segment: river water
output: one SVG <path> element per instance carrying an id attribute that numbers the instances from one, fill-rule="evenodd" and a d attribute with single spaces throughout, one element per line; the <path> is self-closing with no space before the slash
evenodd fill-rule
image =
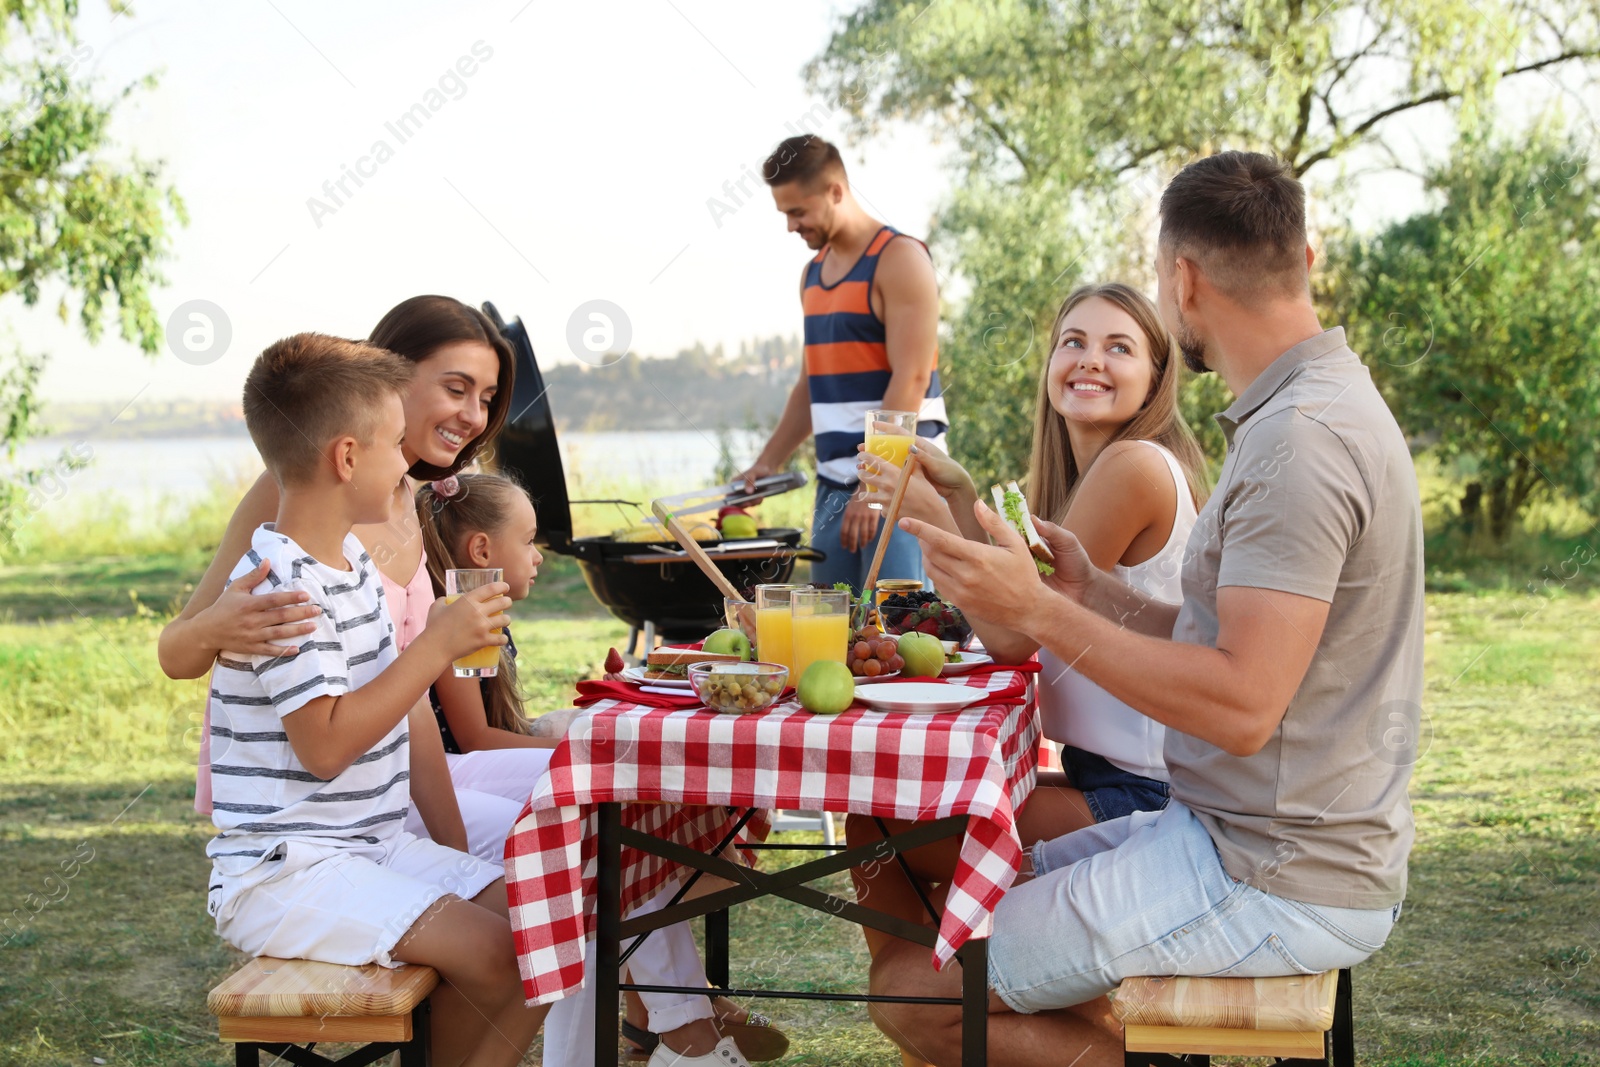
<path id="1" fill-rule="evenodd" d="M 43 468 L 83 506 L 115 497 L 138 512 L 180 505 L 204 494 L 216 481 L 241 482 L 254 477 L 262 467 L 248 436 L 68 440 L 34 440 L 20 450 L 18 461 L 23 468 Z M 715 485 L 720 446 L 716 436 L 683 431 L 627 433 L 566 433 L 559 439 L 569 490 L 573 496 L 593 495 L 618 488 L 647 488 L 659 494 Z M 740 431 L 729 436 L 735 460 L 750 462 L 763 441 Z M 68 473 L 57 464 L 63 449 L 89 460 L 86 468 Z"/>

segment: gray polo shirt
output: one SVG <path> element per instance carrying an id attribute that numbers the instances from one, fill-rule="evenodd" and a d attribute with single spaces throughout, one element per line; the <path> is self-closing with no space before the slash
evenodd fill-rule
<path id="1" fill-rule="evenodd" d="M 1282 897 L 1328 906 L 1373 909 L 1394 905 L 1404 899 L 1407 858 L 1415 832 L 1406 788 L 1416 753 L 1423 679 L 1423 563 L 1420 506 L 1413 464 L 1402 431 L 1338 327 L 1294 346 L 1264 370 L 1218 419 L 1229 447 L 1218 482 L 1186 544 L 1182 604 L 1173 639 L 1214 647 L 1218 636 L 1217 589 L 1232 586 L 1284 591 L 1329 602 L 1328 620 L 1309 667 L 1272 737 L 1256 755 L 1240 758 L 1174 728 L 1167 731 L 1165 749 L 1173 795 L 1199 815 L 1231 876 Z"/>

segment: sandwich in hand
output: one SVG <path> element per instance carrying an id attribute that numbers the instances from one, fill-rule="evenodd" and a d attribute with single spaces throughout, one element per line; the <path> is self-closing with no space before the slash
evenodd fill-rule
<path id="1" fill-rule="evenodd" d="M 742 656 L 734 654 L 720 654 L 687 649 L 660 647 L 650 651 L 644 670 L 644 679 L 666 679 L 687 680 L 688 667 L 692 664 L 705 662 L 724 663 L 743 662 Z"/>
<path id="2" fill-rule="evenodd" d="M 1037 532 L 1025 498 L 1016 481 L 1011 481 L 1003 488 L 998 484 L 991 486 L 995 508 L 1024 539 L 1033 557 L 1040 575 L 1049 575 L 1054 573 L 1052 550 Z"/>

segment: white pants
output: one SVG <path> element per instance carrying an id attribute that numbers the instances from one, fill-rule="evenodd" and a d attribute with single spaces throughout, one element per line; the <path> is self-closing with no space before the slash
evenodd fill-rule
<path id="1" fill-rule="evenodd" d="M 596 1004 L 596 945 L 587 945 L 584 984 L 579 991 L 555 1004 L 544 1024 L 544 1067 L 588 1067 L 595 1062 L 594 1023 Z M 652 932 L 626 965 L 631 981 L 640 984 L 704 987 L 708 982 L 687 921 Z M 696 1020 L 715 1017 L 707 996 L 652 993 L 640 993 L 649 1016 L 648 1029 L 657 1034 L 669 1032 Z M 651 913 L 666 906 L 679 885 L 671 882 L 631 912 L 630 917 Z M 625 938 L 621 947 L 625 952 L 631 940 Z"/>
<path id="2" fill-rule="evenodd" d="M 473 855 L 502 865 L 504 843 L 536 783 L 546 773 L 553 749 L 524 747 L 486 750 L 445 755 Z M 594 1063 L 595 955 L 592 944 L 586 956 L 585 984 L 579 992 L 554 1004 L 543 1026 L 545 1067 L 588 1067 Z M 704 969 L 687 922 L 653 932 L 627 964 L 631 978 L 640 984 L 698 987 L 707 985 Z M 640 996 L 649 1014 L 649 1030 L 659 1034 L 714 1015 L 708 998 L 696 995 L 644 993 Z M 678 886 L 670 884 L 629 914 L 640 915 L 665 907 Z M 427 835 L 414 806 L 405 825 L 412 833 Z"/>
<path id="3" fill-rule="evenodd" d="M 445 754 L 467 835 L 469 851 L 478 858 L 503 865 L 504 845 L 511 828 L 538 781 L 547 771 L 553 749 L 526 747 L 483 750 L 461 754 Z M 406 821 L 406 829 L 419 836 L 428 836 L 414 805 Z"/>

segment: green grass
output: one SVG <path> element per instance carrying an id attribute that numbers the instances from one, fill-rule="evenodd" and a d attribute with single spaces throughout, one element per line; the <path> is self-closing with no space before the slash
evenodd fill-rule
<path id="1" fill-rule="evenodd" d="M 88 1063 L 198 1065 L 231 1063 L 204 1008 L 205 993 L 237 960 L 216 938 L 203 906 L 209 823 L 191 811 L 193 766 L 202 684 L 170 682 L 156 668 L 154 644 L 163 616 L 206 562 L 208 540 L 192 530 L 156 535 L 120 556 L 96 555 L 64 535 L 0 571 L 0 870 L 0 1062 L 26 1067 Z M 1388 1067 L 1440 1067 L 1456 1063 L 1573 1065 L 1600 1061 L 1600 681 L 1600 601 L 1588 579 L 1527 590 L 1527 578 L 1461 557 L 1464 591 L 1428 595 L 1426 729 L 1412 789 L 1418 824 L 1406 913 L 1386 948 L 1355 973 L 1360 1062 Z M 608 646 L 622 643 L 626 629 L 595 604 L 571 560 L 553 556 L 516 617 L 531 707 L 565 706 L 576 678 L 595 674 Z M 867 968 L 862 940 L 845 923 L 769 899 L 734 910 L 735 980 L 829 991 L 860 991 Z M 854 1005 L 778 1001 L 767 1006 L 797 1041 L 788 1063 L 893 1066 L 899 1059 Z M 1529 542 L 1531 575 L 1565 557 L 1543 555 Z M 824 887 L 848 893 L 843 875 Z"/>

